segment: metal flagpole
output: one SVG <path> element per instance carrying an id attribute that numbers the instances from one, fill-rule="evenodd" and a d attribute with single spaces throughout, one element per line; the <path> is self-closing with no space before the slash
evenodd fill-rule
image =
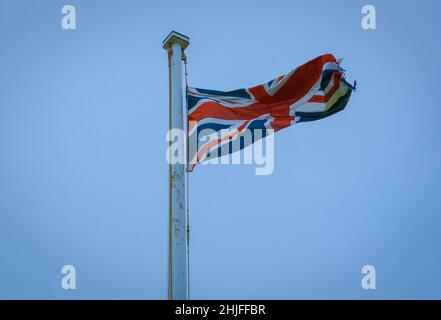
<path id="1" fill-rule="evenodd" d="M 185 175 L 185 164 L 181 163 L 172 165 L 170 160 L 169 169 L 169 242 L 168 298 L 172 300 L 185 300 L 189 299 L 188 259 L 188 240 L 185 205 L 186 194 Z M 182 84 L 182 53 L 189 44 L 189 38 L 182 34 L 172 31 L 163 42 L 163 48 L 167 50 L 169 62 L 169 87 L 170 92 L 169 129 L 184 129 L 183 97 Z M 185 150 L 184 145 L 179 150 Z"/>

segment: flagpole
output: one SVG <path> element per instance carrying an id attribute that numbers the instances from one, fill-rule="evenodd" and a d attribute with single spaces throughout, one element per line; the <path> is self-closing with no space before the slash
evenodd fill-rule
<path id="1" fill-rule="evenodd" d="M 185 163 L 173 164 L 169 163 L 169 226 L 168 231 L 169 235 L 168 276 L 168 298 L 171 300 L 189 300 L 188 256 L 187 227 L 185 204 L 186 195 L 185 174 Z M 189 44 L 189 38 L 182 34 L 172 31 L 163 42 L 163 48 L 167 50 L 169 61 L 170 108 L 169 113 L 169 129 L 179 129 L 184 130 L 184 119 L 182 81 L 182 58 L 184 50 Z M 185 150 L 184 145 L 179 150 Z"/>

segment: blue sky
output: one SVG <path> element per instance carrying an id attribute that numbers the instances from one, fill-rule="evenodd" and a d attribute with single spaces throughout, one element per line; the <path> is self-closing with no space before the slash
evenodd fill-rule
<path id="1" fill-rule="evenodd" d="M 0 2 L 0 228 L 0 298 L 113 299 L 164 299 L 167 295 L 167 192 L 166 133 L 168 124 L 167 61 L 161 42 L 172 29 L 182 32 L 192 39 L 187 51 L 190 85 L 227 91 L 263 83 L 325 52 L 343 58 L 348 80 L 358 79 L 358 88 L 345 111 L 327 119 L 291 127 L 275 135 L 275 172 L 268 176 L 255 176 L 253 166 L 199 166 L 191 176 L 191 296 L 195 299 L 324 299 L 441 298 L 439 267 L 441 260 L 441 188 L 440 111 L 437 94 L 440 48 L 438 38 L 441 7 L 438 1 L 221 1 L 40 1 L 4 0 Z M 77 268 L 77 291 L 61 290 L 61 267 L 71 263 Z M 377 30 L 366 31 L 361 28 L 361 7 L 369 3 L 377 8 Z M 76 6 L 78 30 L 61 29 L 61 7 L 67 3 Z M 361 289 L 361 267 L 369 263 L 377 267 L 377 290 Z"/>

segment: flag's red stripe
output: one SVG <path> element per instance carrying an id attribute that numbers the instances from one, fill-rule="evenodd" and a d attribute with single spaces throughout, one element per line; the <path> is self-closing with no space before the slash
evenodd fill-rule
<path id="1" fill-rule="evenodd" d="M 337 62 L 334 56 L 330 54 L 325 54 L 314 59 L 297 68 L 296 70 L 276 93 L 272 96 L 268 95 L 264 88 L 264 84 L 248 89 L 254 96 L 257 101 L 274 103 L 272 102 L 279 102 L 285 100 L 290 100 L 295 103 L 306 95 L 315 83 L 319 80 L 322 75 L 323 67 L 326 63 L 333 62 Z"/>
<path id="2" fill-rule="evenodd" d="M 189 121 L 199 121 L 206 118 L 213 118 L 229 120 L 251 120 L 261 116 L 266 113 L 270 113 L 270 105 L 258 102 L 249 105 L 245 107 L 231 108 L 225 106 L 219 103 L 213 101 L 209 101 L 202 104 L 193 112 L 189 116 Z"/>

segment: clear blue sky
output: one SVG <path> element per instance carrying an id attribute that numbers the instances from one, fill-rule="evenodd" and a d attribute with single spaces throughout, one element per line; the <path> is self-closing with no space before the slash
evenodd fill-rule
<path id="1" fill-rule="evenodd" d="M 191 176 L 192 237 L 191 266 L 192 299 L 255 298 L 263 299 L 326 298 L 441 298 L 441 196 L 440 107 L 438 93 L 440 47 L 439 42 L 441 4 L 437 1 L 155 1 L 0 1 L 0 298 L 119 298 L 166 299 L 167 285 L 167 169 L 165 136 L 168 124 L 167 61 L 161 42 L 172 29 L 191 37 L 191 44 L 187 51 L 191 86 L 227 90 L 255 85 L 269 80 L 321 54 L 329 52 L 343 58 L 349 81 L 357 79 L 359 85 L 346 110 L 328 119 L 291 127 L 275 135 L 275 172 L 269 176 L 255 176 L 252 166 L 199 166 Z M 61 6 L 68 3 L 76 6 L 78 29 L 70 32 L 60 28 Z M 362 5 L 375 4 L 377 11 L 377 31 L 365 31 L 360 27 Z M 72 263 L 77 269 L 77 291 L 61 290 L 61 266 Z M 365 291 L 360 287 L 362 265 L 373 264 L 377 271 L 377 290 Z"/>

